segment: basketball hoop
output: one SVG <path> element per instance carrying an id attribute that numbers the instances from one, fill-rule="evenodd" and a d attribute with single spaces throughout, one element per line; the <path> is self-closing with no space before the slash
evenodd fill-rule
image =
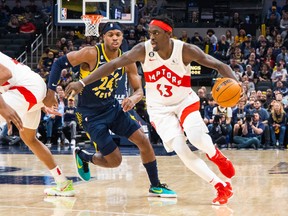
<path id="1" fill-rule="evenodd" d="M 101 21 L 104 17 L 101 15 L 82 15 L 81 18 L 85 24 L 85 36 L 95 36 L 99 37 L 99 25 Z"/>

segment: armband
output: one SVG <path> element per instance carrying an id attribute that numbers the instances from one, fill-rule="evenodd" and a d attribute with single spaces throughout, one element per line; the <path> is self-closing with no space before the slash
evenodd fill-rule
<path id="1" fill-rule="evenodd" d="M 69 61 L 66 55 L 64 56 L 63 56 L 58 59 L 52 65 L 52 66 L 49 77 L 48 88 L 54 91 L 55 91 L 58 84 L 59 80 L 61 76 L 61 71 L 66 68 L 71 67 L 73 67 L 72 66 Z"/>
<path id="2" fill-rule="evenodd" d="M 84 82 L 81 80 L 78 81 L 82 84 L 83 88 L 84 87 L 86 86 Z"/>

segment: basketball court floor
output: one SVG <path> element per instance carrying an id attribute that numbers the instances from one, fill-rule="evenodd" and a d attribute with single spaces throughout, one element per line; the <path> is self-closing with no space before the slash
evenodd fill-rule
<path id="1" fill-rule="evenodd" d="M 76 197 L 48 197 L 43 194 L 43 188 L 53 186 L 53 180 L 50 176 L 49 172 L 35 156 L 24 146 L 1 146 L 0 151 L 0 215 L 7 216 L 13 215 L 70 216 L 90 216 L 94 215 L 113 216 L 150 216 L 154 215 L 189 216 L 199 215 L 208 216 L 266 216 L 283 216 L 288 214 L 288 151 L 270 150 L 222 150 L 234 162 L 237 174 L 232 180 L 235 195 L 227 206 L 214 206 L 210 204 L 215 195 L 215 191 L 213 187 L 198 177 L 185 167 L 176 155 L 166 155 L 161 153 L 157 156 L 159 172 L 161 181 L 166 183 L 178 193 L 178 198 L 153 198 L 147 197 L 149 183 L 136 148 L 125 148 L 121 149 L 124 154 L 123 161 L 119 168 L 108 169 L 91 166 L 92 181 L 84 182 L 77 178 L 71 150 L 60 150 L 55 147 L 52 152 L 66 174 L 69 178 L 74 180 L 77 193 Z M 212 169 L 223 178 L 216 166 L 206 159 L 205 154 L 197 151 L 198 155 L 205 160 Z M 155 153 L 160 153 L 158 148 Z"/>

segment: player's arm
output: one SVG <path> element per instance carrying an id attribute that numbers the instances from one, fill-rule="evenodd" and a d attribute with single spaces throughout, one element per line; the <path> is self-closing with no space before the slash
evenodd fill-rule
<path id="1" fill-rule="evenodd" d="M 141 78 L 138 73 L 137 68 L 135 63 L 132 64 L 125 67 L 125 70 L 127 74 L 130 85 L 131 86 L 133 90 L 133 94 L 122 101 L 122 107 L 124 112 L 126 112 L 130 110 L 142 99 L 143 95 L 143 91 L 142 87 Z"/>
<path id="2" fill-rule="evenodd" d="M 67 86 L 65 91 L 66 95 L 69 95 L 73 90 L 73 96 L 78 93 L 82 91 L 83 87 L 96 81 L 103 77 L 105 77 L 109 75 L 118 68 L 124 67 L 134 63 L 137 61 L 143 62 L 145 58 L 145 47 L 144 43 L 140 43 L 132 48 L 131 50 L 125 53 L 121 56 L 103 65 L 91 74 L 83 79 L 76 82 L 71 83 Z"/>
<path id="3" fill-rule="evenodd" d="M 237 80 L 237 79 L 232 70 L 228 65 L 205 53 L 198 47 L 194 45 L 185 43 L 183 49 L 183 62 L 187 65 L 194 61 L 202 65 L 213 69 L 218 71 L 223 77 L 231 78 Z"/>
<path id="4" fill-rule="evenodd" d="M 50 107 L 57 103 L 55 96 L 55 94 L 56 88 L 61 76 L 61 71 L 66 68 L 76 66 L 82 63 L 88 63 L 90 66 L 91 62 L 96 62 L 95 59 L 97 59 L 97 52 L 95 48 L 96 47 L 86 47 L 78 51 L 73 51 L 64 56 L 63 56 L 58 59 L 53 63 L 49 77 L 48 88 L 47 94 L 43 101 L 44 105 L 48 107 Z"/>

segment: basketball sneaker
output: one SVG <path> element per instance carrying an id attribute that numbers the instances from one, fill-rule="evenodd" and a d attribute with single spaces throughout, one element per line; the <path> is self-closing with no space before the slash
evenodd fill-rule
<path id="1" fill-rule="evenodd" d="M 167 188 L 169 187 L 165 184 L 162 184 L 160 183 L 156 186 L 150 186 L 149 192 L 148 196 L 152 197 L 156 197 L 171 198 L 176 198 L 177 196 L 177 194 L 172 190 Z"/>
<path id="2" fill-rule="evenodd" d="M 211 158 L 206 154 L 209 160 L 210 160 L 216 164 L 221 172 L 222 172 L 222 174 L 228 178 L 232 178 L 235 174 L 235 170 L 233 165 L 231 161 L 225 156 L 222 153 L 217 147 L 216 150 L 216 155 Z"/>
<path id="3" fill-rule="evenodd" d="M 75 147 L 73 151 L 73 157 L 74 155 L 76 169 L 79 177 L 80 178 L 84 181 L 89 181 L 91 177 L 90 173 L 89 164 L 88 162 L 80 158 L 79 154 L 78 154 L 80 151 L 85 154 L 91 154 L 80 148 L 79 147 Z"/>
<path id="4" fill-rule="evenodd" d="M 44 192 L 46 195 L 51 196 L 62 196 L 71 197 L 75 196 L 75 191 L 73 187 L 73 183 L 72 180 L 66 180 L 66 181 L 61 183 L 57 183 L 56 187 L 48 188 L 45 189 Z"/>
<path id="5" fill-rule="evenodd" d="M 226 182 L 226 186 L 224 187 L 225 186 L 221 183 L 218 183 L 214 186 L 217 191 L 217 196 L 212 202 L 213 205 L 222 205 L 227 204 L 229 198 L 233 196 L 232 188 L 230 183 L 228 182 Z"/>

